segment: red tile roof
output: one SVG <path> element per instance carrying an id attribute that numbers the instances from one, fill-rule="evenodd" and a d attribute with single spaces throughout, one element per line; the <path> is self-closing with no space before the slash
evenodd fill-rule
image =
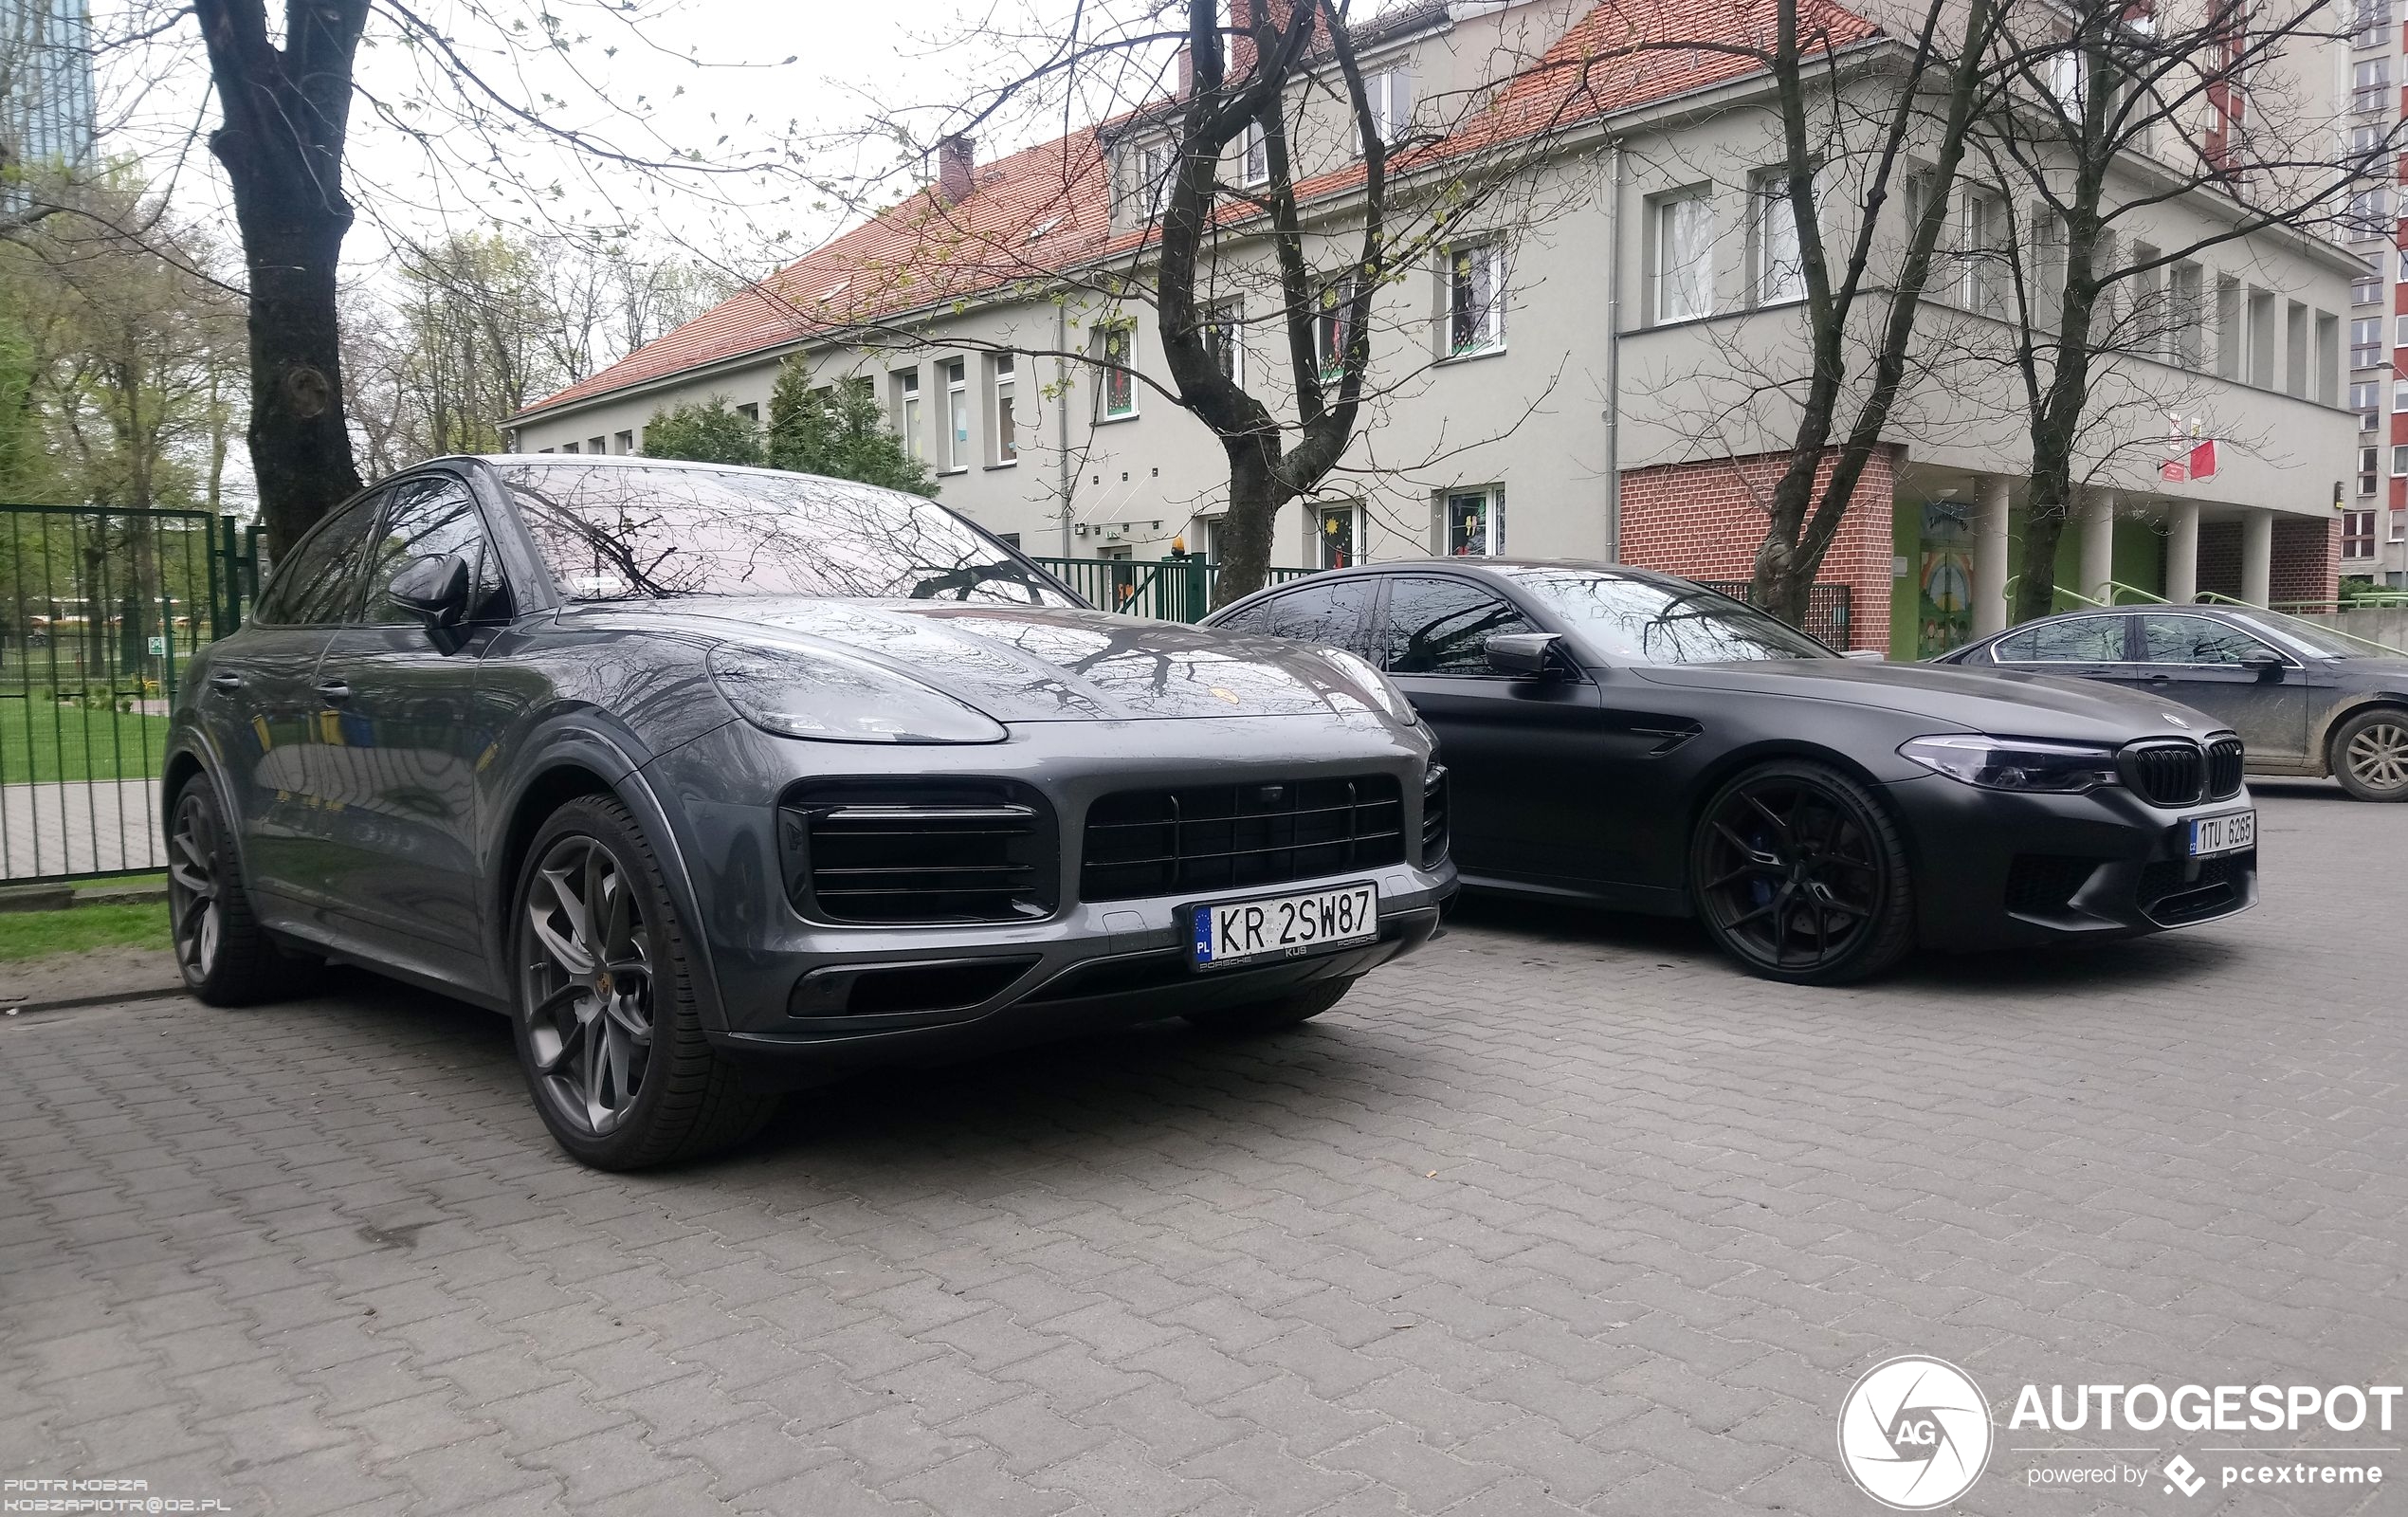
<path id="1" fill-rule="evenodd" d="M 1140 246 L 1147 231 L 1111 231 L 1111 175 L 1105 143 L 1134 114 L 1009 155 L 976 170 L 975 193 L 954 206 L 925 189 L 799 259 L 765 280 L 589 377 L 524 409 L 523 417 L 822 335 L 859 331 L 867 322 L 1054 275 Z M 1756 72 L 1752 58 L 1677 45 L 1694 41 L 1768 49 L 1773 32 L 1773 0 L 1602 0 L 1483 111 L 1461 123 L 1448 138 L 1397 155 L 1396 170 L 1477 153 Z M 1801 0 L 1800 33 L 1833 48 L 1871 37 L 1879 28 L 1829 0 Z M 1298 184 L 1299 199 L 1309 201 L 1350 191 L 1362 177 L 1359 161 Z"/>

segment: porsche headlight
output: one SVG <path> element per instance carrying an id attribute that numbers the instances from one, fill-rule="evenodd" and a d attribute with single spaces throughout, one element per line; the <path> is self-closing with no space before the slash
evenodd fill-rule
<path id="1" fill-rule="evenodd" d="M 827 651 L 721 645 L 709 653 L 708 667 L 715 687 L 744 719 L 760 729 L 780 736 L 837 741 L 900 743 L 979 743 L 1004 740 L 1007 731 L 988 716 L 946 695 L 873 664 Z"/>
<path id="2" fill-rule="evenodd" d="M 1409 699 L 1393 681 L 1358 655 L 1336 649 L 1320 649 L 1322 656 L 1340 669 L 1394 721 L 1409 727 L 1418 721 Z"/>
<path id="3" fill-rule="evenodd" d="M 2031 793 L 2073 794 L 2121 783 L 2112 748 L 2097 745 L 1970 734 L 1919 737 L 1900 745 L 1900 755 L 1960 781 L 1984 788 Z"/>

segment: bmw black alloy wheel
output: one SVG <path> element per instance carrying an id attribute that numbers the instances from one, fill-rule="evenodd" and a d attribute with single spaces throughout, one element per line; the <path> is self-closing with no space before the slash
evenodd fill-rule
<path id="1" fill-rule="evenodd" d="M 526 895 L 522 1005 L 537 1087 L 553 1111 L 575 1130 L 600 1138 L 614 1132 L 632 1111 L 649 1071 L 654 1042 L 654 979 L 650 933 L 630 872 L 599 839 L 574 833 L 555 840 L 538 863 Z"/>
<path id="2" fill-rule="evenodd" d="M 1692 864 L 1698 909 L 1720 944 L 1754 973 L 1806 983 L 1829 983 L 1860 978 L 1888 965 L 1908 944 L 1903 850 L 1888 819 L 1856 784 L 1817 765 L 1784 763 L 1762 766 L 1733 780 L 1710 802 L 1696 840 Z"/>
<path id="3" fill-rule="evenodd" d="M 178 964 L 188 982 L 196 985 L 207 982 L 218 964 L 224 923 L 218 859 L 219 844 L 217 819 L 203 784 L 190 783 L 178 800 L 171 825 L 168 887 L 173 942 Z"/>

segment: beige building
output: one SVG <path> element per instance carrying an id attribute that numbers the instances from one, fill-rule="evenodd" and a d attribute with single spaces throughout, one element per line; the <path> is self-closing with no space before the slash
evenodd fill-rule
<path id="1" fill-rule="evenodd" d="M 1359 46 L 1375 107 L 1397 146 L 1406 184 L 1426 189 L 1474 162 L 1494 183 L 1376 299 L 1372 400 L 1350 453 L 1321 497 L 1283 511 L 1273 561 L 1301 567 L 1436 553 L 1621 558 L 1713 579 L 1744 579 L 1764 529 L 1760 506 L 1792 422 L 1785 386 L 1804 365 L 1795 238 L 1763 177 L 1781 158 L 1768 77 L 1742 59 L 1703 51 L 1650 51 L 1577 71 L 1595 86 L 1573 110 L 1546 93 L 1619 33 L 1589 0 L 1418 0 L 1364 26 Z M 951 506 L 1040 556 L 1143 563 L 1179 544 L 1210 554 L 1228 468 L 1215 438 L 1171 401 L 1150 307 L 1110 294 L 1113 278 L 1150 267 L 1152 191 L 1165 156 L 1143 111 L 986 163 L 951 140 L 928 190 L 510 423 L 518 450 L 636 452 L 656 411 L 716 394 L 764 420 L 780 364 L 798 357 L 815 381 L 867 380 Z M 2059 584 L 2091 595 L 2218 591 L 2263 602 L 2330 596 L 2342 527 L 2333 501 L 2358 435 L 2344 382 L 2344 323 L 2362 262 L 2330 237 L 2268 229 L 2199 249 L 2130 298 L 2154 315 L 2103 369 L 2085 443 L 2086 511 L 2060 554 Z M 1903 657 L 1936 651 L 2003 621 L 2029 465 L 2023 393 L 2010 364 L 2018 272 L 2047 265 L 2018 192 L 1971 171 L 1952 191 L 1950 247 L 1921 326 L 1923 361 L 1823 570 L 1816 630 Z M 1276 409 L 1288 401 L 1283 309 L 1258 247 L 1235 229 L 1210 268 L 1226 364 Z M 1357 225 L 1353 127 L 1335 106 L 1302 97 L 1292 107 L 1321 267 L 1344 266 Z M 2216 191 L 2195 188 L 2118 225 L 2132 257 L 2187 247 L 2237 213 Z M 1826 8 L 1816 15 L 1858 100 L 1880 98 L 1900 46 L 1862 16 Z M 1852 235 L 1867 152 L 1839 137 L 1824 174 L 1825 237 Z M 2291 86 L 2310 101 L 2339 97 L 2341 43 L 2304 44 Z M 2168 430 L 2216 441 L 2213 478 L 2167 482 Z M 2136 155 L 2110 193 L 2155 197 L 2170 171 Z M 1223 174 L 1234 186 L 1260 176 L 1253 143 L 1236 143 Z M 1683 26 L 1750 27 L 1737 10 Z M 1323 319 L 1315 338 L 1331 350 L 1343 337 Z M 2198 145 L 2152 142 L 2170 161 Z"/>

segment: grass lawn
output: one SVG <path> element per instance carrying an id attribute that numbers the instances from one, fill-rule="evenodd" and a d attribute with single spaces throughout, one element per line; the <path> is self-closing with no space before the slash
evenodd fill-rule
<path id="1" fill-rule="evenodd" d="M 29 960 L 119 944 L 165 950 L 170 944 L 168 907 L 164 902 L 137 905 L 88 905 L 49 912 L 0 913 L 0 962 Z"/>
<path id="2" fill-rule="evenodd" d="M 131 778 L 158 774 L 170 718 L 62 705 L 37 692 L 31 699 L 0 694 L 0 784 L 34 781 Z"/>

